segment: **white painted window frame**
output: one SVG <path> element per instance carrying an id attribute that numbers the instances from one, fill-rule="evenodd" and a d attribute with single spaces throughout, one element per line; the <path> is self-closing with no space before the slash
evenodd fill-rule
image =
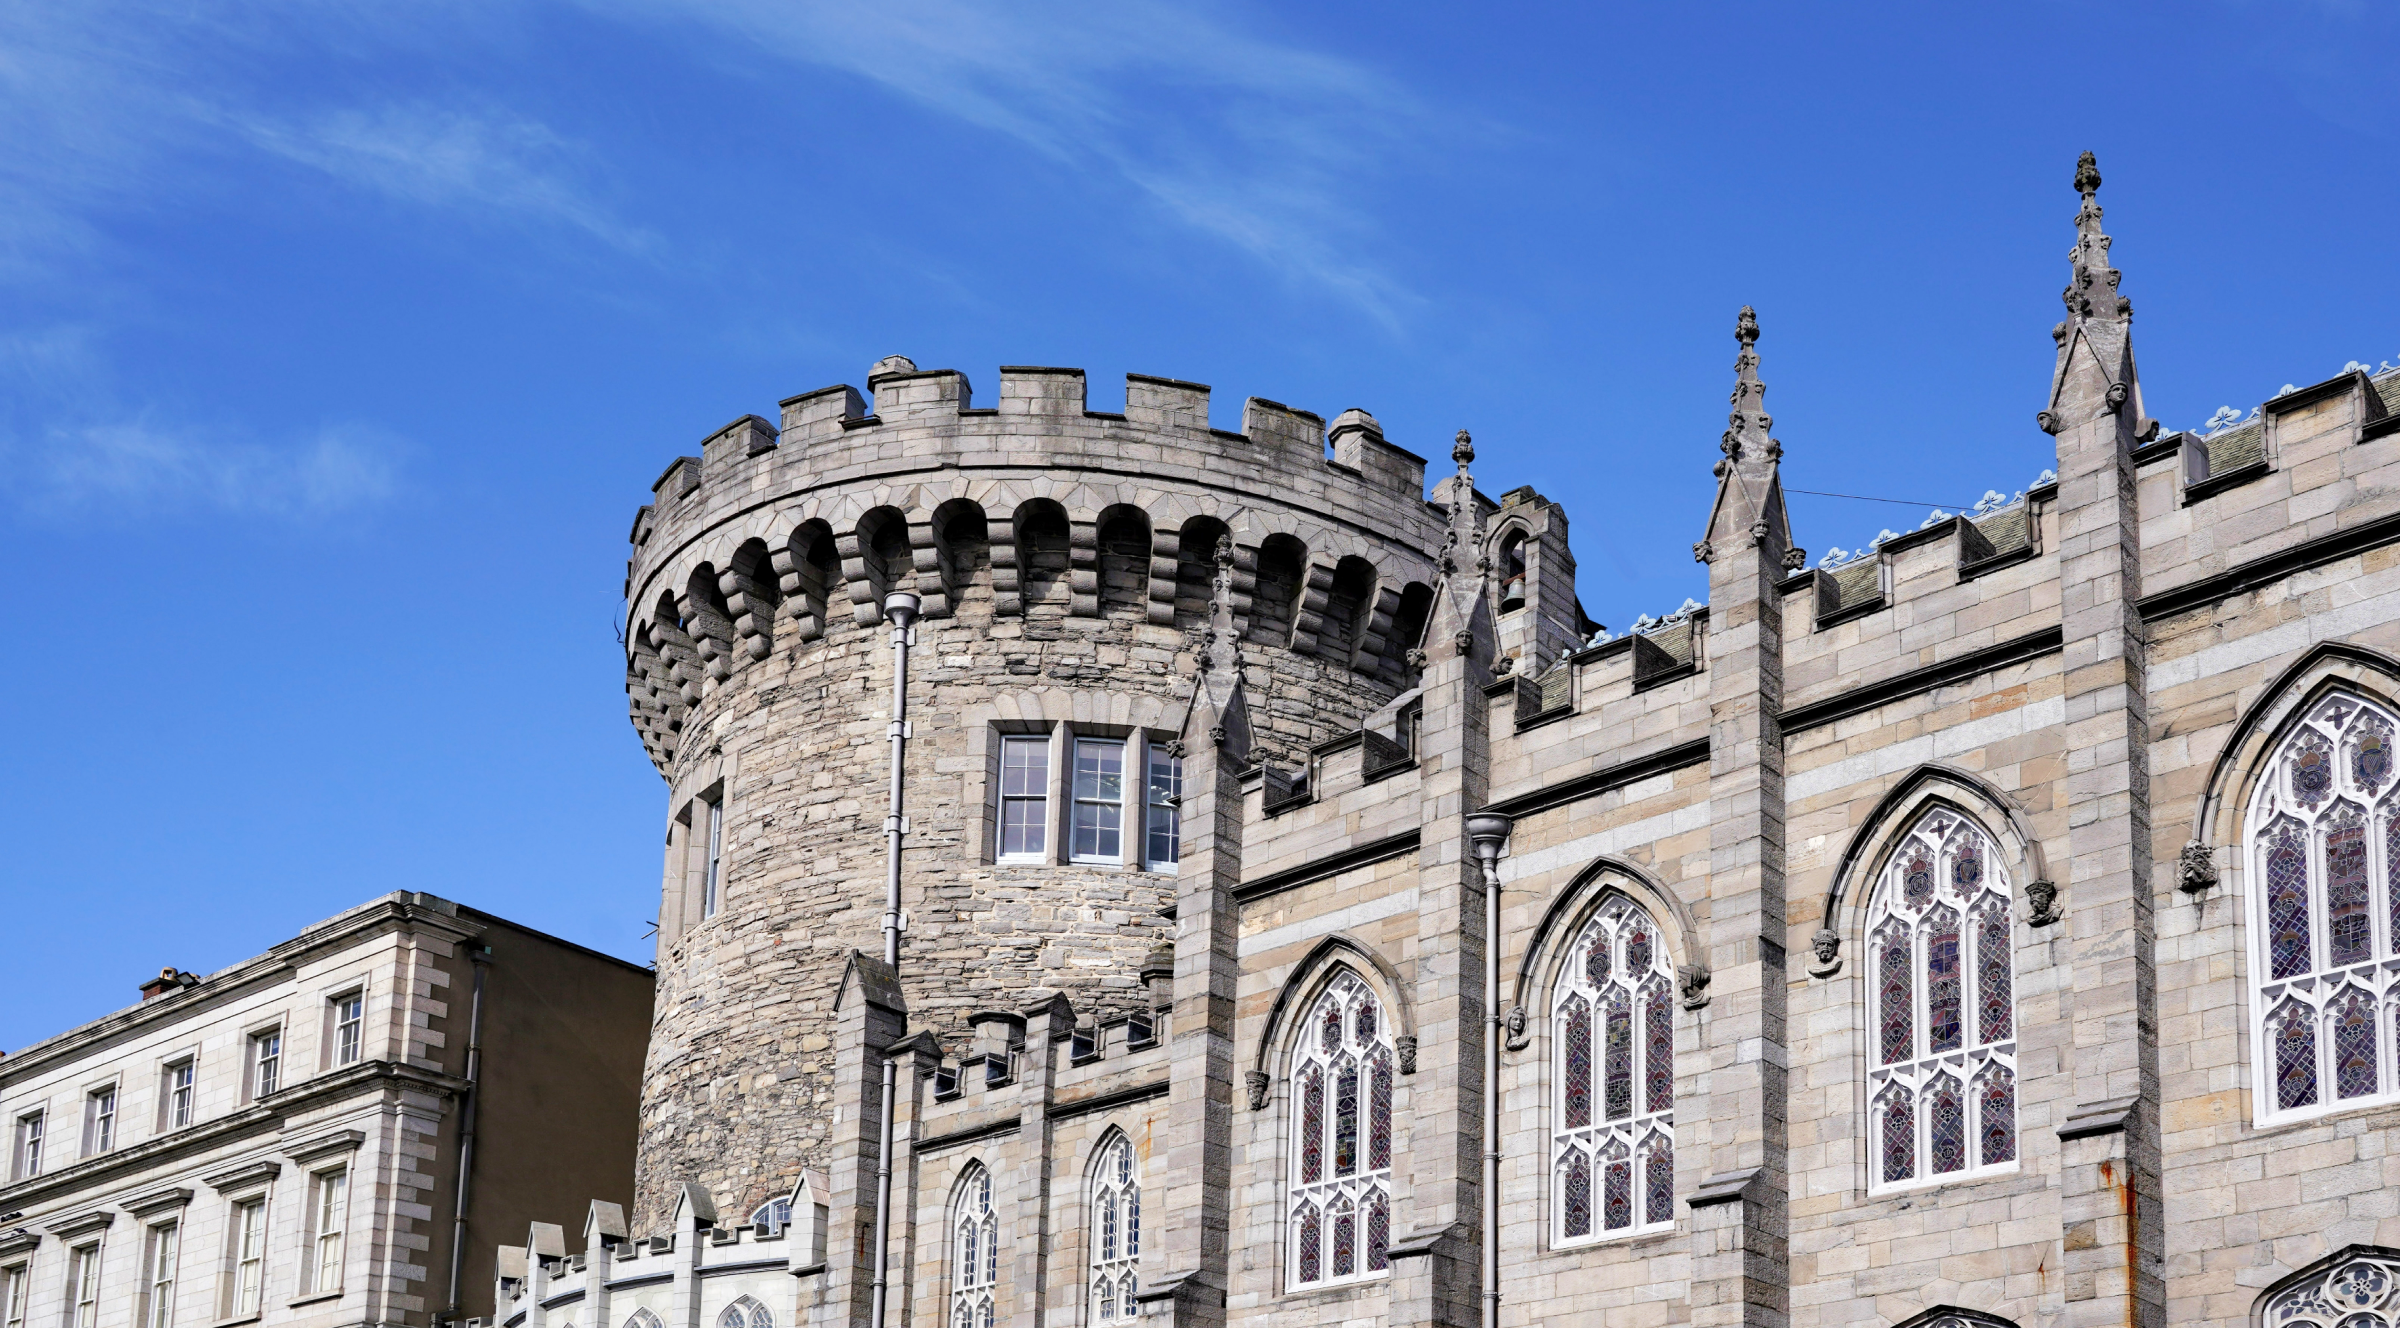
<path id="1" fill-rule="evenodd" d="M 137 1328 L 172 1328 L 181 1227 L 180 1219 L 150 1225 L 145 1232 L 141 1276 L 142 1282 L 141 1299 L 137 1316 Z"/>
<path id="2" fill-rule="evenodd" d="M 1579 1248 L 1675 1230 L 1676 1220 L 1648 1221 L 1646 1151 L 1654 1135 L 1661 1135 L 1671 1150 L 1676 1138 L 1673 1094 L 1664 1110 L 1648 1110 L 1646 1072 L 1649 1068 L 1643 1013 L 1644 989 L 1659 993 L 1674 1010 L 1674 963 L 1666 932 L 1654 915 L 1629 895 L 1614 891 L 1578 932 L 1552 995 L 1550 1016 L 1552 1133 L 1548 1172 L 1551 1248 Z M 1619 990 L 1628 999 L 1632 1027 L 1631 1112 L 1622 1120 L 1608 1120 L 1606 1102 L 1606 998 Z M 1585 1127 L 1567 1127 L 1568 1052 L 1567 1029 L 1571 998 L 1586 1002 L 1591 1022 L 1591 1120 Z M 1616 1145 L 1625 1149 L 1631 1184 L 1632 1225 L 1614 1231 L 1606 1227 L 1605 1202 L 1607 1152 Z M 1566 1235 L 1567 1169 L 1577 1151 L 1589 1159 L 1590 1230 L 1582 1235 Z M 1626 945 L 1636 924 L 1647 929 L 1652 956 L 1648 966 L 1638 977 L 1627 971 Z M 1611 980 L 1605 988 L 1590 983 L 1587 956 L 1593 944 L 1610 945 Z M 1674 1044 L 1680 1044 L 1679 1014 L 1671 1016 L 1670 1079 L 1673 1074 Z"/>
<path id="3" fill-rule="evenodd" d="M 308 1208 L 308 1252 L 304 1265 L 303 1294 L 335 1294 L 342 1290 L 348 1211 L 350 1168 L 345 1164 L 310 1172 Z"/>

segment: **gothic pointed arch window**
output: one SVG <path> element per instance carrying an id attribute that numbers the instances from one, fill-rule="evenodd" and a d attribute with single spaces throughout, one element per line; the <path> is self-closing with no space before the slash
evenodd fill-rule
<path id="1" fill-rule="evenodd" d="M 726 1306 L 716 1318 L 717 1328 L 774 1328 L 773 1316 L 764 1305 L 751 1296 L 743 1295 Z"/>
<path id="2" fill-rule="evenodd" d="M 1288 1192 L 1287 1280 L 1294 1290 L 1385 1277 L 1389 1271 L 1395 1046 L 1391 1023 L 1374 992 L 1355 974 L 1344 970 L 1326 988 L 1297 1027 L 1292 1058 L 1293 1141 Z"/>
<path id="3" fill-rule="evenodd" d="M 622 1328 L 661 1328 L 661 1320 L 653 1311 L 646 1307 L 636 1309 L 623 1320 Z"/>
<path id="4" fill-rule="evenodd" d="M 1113 1131 L 1097 1152 L 1090 1179 L 1090 1209 L 1087 1227 L 1091 1242 L 1090 1296 L 1087 1321 L 1101 1325 L 1132 1321 L 1138 1316 L 1138 1269 L 1143 1243 L 1140 1162 L 1130 1139 L 1120 1131 Z"/>
<path id="5" fill-rule="evenodd" d="M 1868 1171 L 1871 1192 L 1951 1181 L 2015 1168 L 2017 1160 L 2016 1012 L 2010 891 L 1996 843 L 1979 824 L 1954 809 L 1938 806 L 1924 811 L 1896 843 L 1870 897 L 1866 924 L 1870 1070 Z"/>
<path id="6" fill-rule="evenodd" d="M 2400 816 L 2400 782 L 2394 779 L 2394 741 L 2400 720 L 2384 708 L 2346 691 L 2318 699 L 2278 743 L 2253 791 L 2245 827 L 2251 955 L 2255 1114 L 2262 1124 L 2400 1100 L 2394 1043 L 2400 1041 Z"/>
<path id="7" fill-rule="evenodd" d="M 2374 1246 L 2350 1246 L 2287 1279 L 2263 1295 L 2258 1322 L 2268 1328 L 2400 1328 L 2400 1251 Z"/>
<path id="8" fill-rule="evenodd" d="M 998 1260 L 998 1228 L 990 1172 L 979 1163 L 972 1163 L 962 1177 L 952 1203 L 951 1311 L 948 1328 L 993 1328 L 996 1318 L 996 1291 Z"/>
<path id="9" fill-rule="evenodd" d="M 1629 897 L 1612 896 L 1575 938 L 1553 997 L 1552 1035 L 1555 1093 L 1552 1159 L 1552 1224 L 1554 1245 L 1567 1246 L 1670 1228 L 1674 1219 L 1674 1014 L 1671 960 L 1657 921 Z"/>

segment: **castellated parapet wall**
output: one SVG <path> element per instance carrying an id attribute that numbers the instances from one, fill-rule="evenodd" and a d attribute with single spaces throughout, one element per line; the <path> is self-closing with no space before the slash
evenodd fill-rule
<path id="1" fill-rule="evenodd" d="M 996 407 L 978 408 L 964 374 L 880 362 L 865 397 L 843 385 L 786 399 L 780 425 L 745 415 L 669 466 L 634 523 L 628 579 L 628 691 L 635 730 L 670 787 L 656 1018 L 645 1079 L 636 1230 L 662 1229 L 680 1184 L 696 1181 L 728 1205 L 759 1203 L 772 1180 L 824 1162 L 830 1132 L 830 1002 L 847 952 L 878 947 L 891 654 L 879 607 L 888 590 L 914 589 L 924 602 L 913 658 L 906 991 L 919 1026 L 959 1039 L 971 1010 L 1018 1007 L 1035 991 L 1068 991 L 1086 1009 L 1134 1008 L 1141 960 L 1166 938 L 1174 876 L 1145 868 L 1140 835 L 1128 834 L 1116 866 L 1065 861 L 1066 734 L 1169 741 L 1181 732 L 1220 539 L 1231 539 L 1233 602 L 1261 759 L 1291 766 L 1414 684 L 1407 648 L 1422 630 L 1444 515 L 1426 501 L 1423 459 L 1386 442 L 1372 416 L 1352 410 L 1334 421 L 1252 397 L 1239 434 L 1210 428 L 1206 386 L 1129 375 L 1124 413 L 1087 411 L 1081 370 L 1003 368 Z M 1039 862 L 995 862 L 999 736 L 1051 732 L 1049 838 Z M 709 804 L 722 806 L 714 916 L 709 913 Z"/>

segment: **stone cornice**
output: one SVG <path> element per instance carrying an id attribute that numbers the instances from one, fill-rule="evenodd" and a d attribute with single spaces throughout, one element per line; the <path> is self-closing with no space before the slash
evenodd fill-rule
<path id="1" fill-rule="evenodd" d="M 47 1233 L 70 1243 L 81 1237 L 102 1231 L 112 1224 L 116 1215 L 113 1210 L 103 1209 L 54 1222 L 46 1228 Z"/>
<path id="2" fill-rule="evenodd" d="M 184 1159 L 224 1144 L 282 1128 L 287 1113 L 346 1096 L 387 1091 L 394 1087 L 410 1087 L 455 1098 L 466 1086 L 461 1079 L 397 1062 L 364 1060 L 358 1064 L 295 1084 L 240 1112 L 192 1126 L 134 1146 L 85 1159 L 72 1166 L 0 1188 L 0 1210 L 28 1207 L 84 1186 L 100 1184 L 128 1173 Z"/>
<path id="3" fill-rule="evenodd" d="M 190 1188 L 175 1187 L 152 1192 L 122 1201 L 120 1206 L 138 1218 L 146 1218 L 171 1209 L 180 1209 L 188 1205 L 194 1193 Z"/>
<path id="4" fill-rule="evenodd" d="M 41 1233 L 32 1229 L 20 1227 L 0 1234 L 0 1260 L 7 1260 L 38 1248 L 42 1238 Z"/>
<path id="5" fill-rule="evenodd" d="M 280 1174 L 283 1165 L 275 1159 L 261 1159 L 240 1165 L 202 1178 L 205 1184 L 221 1192 L 244 1189 L 254 1185 L 263 1186 Z"/>
<path id="6" fill-rule="evenodd" d="M 365 1135 L 363 1131 L 352 1129 L 337 1130 L 300 1143 L 285 1146 L 284 1153 L 293 1161 L 304 1166 L 312 1162 L 338 1154 L 354 1152 L 363 1146 Z"/>
<path id="7" fill-rule="evenodd" d="M 470 939 L 486 930 L 483 924 L 459 916 L 459 907 L 438 897 L 414 892 L 395 892 L 329 919 L 259 955 L 202 978 L 196 985 L 145 1002 L 55 1036 L 0 1061 L 0 1078 L 14 1083 L 128 1032 L 191 1013 L 195 1007 L 213 1003 L 289 974 L 302 962 L 327 949 L 348 945 L 373 934 L 412 930 L 440 931 L 456 939 Z"/>

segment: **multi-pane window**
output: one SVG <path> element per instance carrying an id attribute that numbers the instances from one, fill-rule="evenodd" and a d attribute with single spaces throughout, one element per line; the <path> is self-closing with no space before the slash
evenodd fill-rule
<path id="1" fill-rule="evenodd" d="M 2270 1294 L 2255 1322 L 2275 1328 L 2400 1328 L 2400 1259 L 2393 1258 L 2390 1251 L 2370 1248 L 2340 1259 Z"/>
<path id="2" fill-rule="evenodd" d="M 1633 900 L 1611 896 L 1571 946 L 1553 1001 L 1552 1038 L 1556 1098 L 1552 1164 L 1552 1216 L 1555 1244 L 1568 1245 L 1672 1227 L 1674 1219 L 1674 1007 L 1671 958 L 1655 920 Z"/>
<path id="3" fill-rule="evenodd" d="M 1295 1288 L 1334 1284 L 1386 1275 L 1389 1268 L 1395 1055 L 1392 1030 L 1372 991 L 1356 975 L 1344 971 L 1318 999 L 1297 1031 L 1292 1078 L 1293 1137 L 1287 1247 L 1288 1281 Z"/>
<path id="4" fill-rule="evenodd" d="M 721 889 L 720 864 L 721 856 L 723 809 L 721 800 L 710 800 L 705 803 L 705 861 L 702 888 L 701 915 L 704 920 L 715 916 L 719 909 Z"/>
<path id="5" fill-rule="evenodd" d="M 2012 920 L 2009 886 L 1995 844 L 1980 826 L 1950 809 L 1927 810 L 1898 841 L 1875 887 L 1868 911 L 1867 977 L 1872 1025 L 1868 1090 L 1872 1124 L 1869 1175 L 1872 1189 L 1955 1179 L 2013 1166 L 2017 1158 L 2015 1023 Z"/>
<path id="6" fill-rule="evenodd" d="M 188 1058 L 166 1066 L 162 1075 L 162 1113 L 164 1126 L 170 1129 L 186 1127 L 193 1122 L 195 1106 L 194 1093 L 196 1064 Z"/>
<path id="7" fill-rule="evenodd" d="M 250 1040 L 251 1060 L 251 1087 L 253 1100 L 272 1094 L 279 1087 L 282 1055 L 282 1034 L 280 1028 L 254 1035 Z"/>
<path id="8" fill-rule="evenodd" d="M 68 1328 L 97 1328 L 101 1265 L 100 1247 L 97 1243 L 74 1247 L 70 1253 L 68 1286 L 70 1301 L 67 1322 Z"/>
<path id="9" fill-rule="evenodd" d="M 1047 849 L 1049 770 L 1049 739 L 1045 736 L 1010 736 L 1002 738 L 999 822 L 999 855 L 1003 860 L 1041 861 Z"/>
<path id="10" fill-rule="evenodd" d="M 362 1056 L 364 992 L 353 992 L 333 999 L 333 1064 L 337 1066 L 356 1062 Z"/>
<path id="11" fill-rule="evenodd" d="M 179 1241 L 179 1225 L 174 1222 L 150 1227 L 147 1233 L 143 1263 L 142 1303 L 138 1317 L 138 1328 L 172 1328 Z"/>
<path id="12" fill-rule="evenodd" d="M 44 1159 L 45 1113 L 33 1112 L 19 1117 L 15 1126 L 13 1146 L 13 1179 L 21 1180 L 41 1175 Z"/>
<path id="13" fill-rule="evenodd" d="M 1078 861 L 1116 862 L 1122 859 L 1121 837 L 1124 812 L 1124 767 L 1126 744 L 1122 739 L 1079 738 L 1074 742 L 1073 805 L 1071 856 Z"/>
<path id="14" fill-rule="evenodd" d="M 342 1284 L 342 1263 L 346 1223 L 347 1169 L 336 1169 L 315 1174 L 311 1179 L 310 1225 L 311 1256 L 304 1277 L 306 1290 L 319 1293 L 338 1290 Z"/>
<path id="15" fill-rule="evenodd" d="M 1146 863 L 1151 870 L 1173 870 L 1180 858 L 1180 801 L 1182 793 L 1182 759 L 1172 744 L 1150 743 L 1147 748 L 1146 839 Z"/>
<path id="16" fill-rule="evenodd" d="M 1093 1174 L 1089 1228 L 1092 1242 L 1090 1321 L 1099 1325 L 1131 1321 L 1139 1315 L 1137 1267 L 1141 1254 L 1141 1195 L 1136 1154 L 1129 1139 L 1118 1133 L 1101 1149 Z"/>
<path id="17" fill-rule="evenodd" d="M 972 1164 L 961 1183 L 954 1204 L 952 1230 L 954 1234 L 950 1328 L 993 1328 L 996 1315 L 997 1253 L 997 1221 L 993 1203 L 990 1173 L 979 1164 Z"/>
<path id="18" fill-rule="evenodd" d="M 751 1296 L 743 1295 L 727 1305 L 716 1318 L 717 1328 L 774 1328 L 772 1314 L 763 1304 Z"/>
<path id="19" fill-rule="evenodd" d="M 29 1267 L 23 1263 L 0 1270 L 0 1328 L 24 1328 L 27 1315 L 27 1303 L 30 1292 Z"/>
<path id="20" fill-rule="evenodd" d="M 790 1224 L 792 1205 L 790 1196 L 781 1196 L 761 1204 L 751 1212 L 748 1221 L 754 1227 L 764 1227 L 771 1233 L 780 1233 Z"/>
<path id="21" fill-rule="evenodd" d="M 85 1100 L 84 1152 L 87 1157 L 112 1150 L 116 1139 L 117 1088 L 113 1084 L 88 1093 Z"/>
<path id="22" fill-rule="evenodd" d="M 263 1295 L 266 1230 L 266 1201 L 264 1195 L 235 1203 L 232 1209 L 228 1244 L 230 1275 L 227 1281 L 227 1317 L 243 1317 L 260 1313 Z"/>
<path id="23" fill-rule="evenodd" d="M 2281 741 L 2254 793 L 2247 824 L 2253 992 L 2254 1099 L 2261 1122 L 2400 1100 L 2392 1043 L 2400 1040 L 2400 799 L 2394 764 L 2395 716 L 2355 696 L 2341 692 L 2324 699 Z"/>

